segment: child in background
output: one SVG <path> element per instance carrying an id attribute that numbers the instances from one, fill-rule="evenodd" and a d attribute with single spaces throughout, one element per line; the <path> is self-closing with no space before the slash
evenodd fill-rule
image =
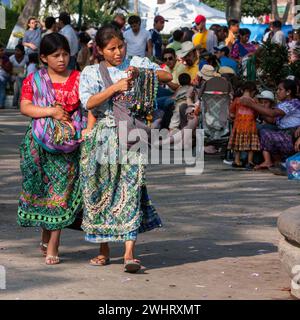
<path id="1" fill-rule="evenodd" d="M 80 48 L 81 46 L 79 53 L 78 52 L 77 62 L 81 71 L 88 65 L 90 65 L 90 59 L 91 55 L 90 50 L 88 46 L 88 42 L 89 43 L 91 39 L 89 35 L 86 33 L 81 33 L 79 34 Z"/>
<path id="2" fill-rule="evenodd" d="M 36 72 L 38 70 L 39 60 L 38 56 L 37 55 L 33 53 L 28 55 L 28 64 L 26 70 L 26 77 L 30 75 L 32 73 Z"/>
<path id="3" fill-rule="evenodd" d="M 240 98 L 236 98 L 233 102 L 230 107 L 230 117 L 234 120 L 234 124 L 232 133 L 229 140 L 228 149 L 235 151 L 235 159 L 231 167 L 237 168 L 241 168 L 242 164 L 240 158 L 240 153 L 244 151 L 248 152 L 248 162 L 246 168 L 250 170 L 255 166 L 253 162 L 254 151 L 260 151 L 260 146 L 259 139 L 256 126 L 256 120 L 257 114 L 250 108 L 245 106 L 240 102 Z M 243 97 L 247 97 L 254 98 L 257 91 L 255 83 L 250 81 L 246 81 L 243 87 Z"/>
<path id="4" fill-rule="evenodd" d="M 172 132 L 172 130 L 180 129 L 181 125 L 181 123 L 180 110 L 182 105 L 185 105 L 189 107 L 194 107 L 198 99 L 197 94 L 195 87 L 191 85 L 191 79 L 190 75 L 186 73 L 183 73 L 179 75 L 178 79 L 180 86 L 174 95 L 175 106 L 169 127 L 169 128 Z"/>
<path id="5" fill-rule="evenodd" d="M 0 109 L 3 109 L 5 105 L 6 95 L 6 88 L 8 81 L 9 81 L 12 70 L 12 65 L 7 56 L 5 53 L 5 49 L 3 45 L 0 44 Z"/>

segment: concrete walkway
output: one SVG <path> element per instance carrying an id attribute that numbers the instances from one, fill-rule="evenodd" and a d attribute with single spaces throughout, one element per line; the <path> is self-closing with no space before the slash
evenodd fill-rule
<path id="1" fill-rule="evenodd" d="M 206 158 L 204 175 L 196 176 L 186 176 L 181 166 L 151 166 L 148 170 L 148 184 L 149 192 L 164 223 L 164 228 L 140 235 L 137 247 L 137 255 L 146 267 L 140 274 L 133 275 L 124 273 L 122 267 L 122 245 L 112 245 L 112 264 L 105 267 L 93 267 L 88 265 L 88 260 L 97 254 L 97 246 L 84 242 L 83 233 L 66 229 L 63 234 L 60 252 L 62 263 L 56 266 L 46 266 L 38 248 L 40 230 L 32 228 L 21 228 L 16 225 L 16 213 L 21 181 L 19 169 L 19 153 L 18 146 L 24 133 L 28 121 L 15 110 L 0 110 L 0 265 L 5 266 L 7 274 L 7 290 L 0 290 L 0 299 L 256 299 L 292 299 L 287 289 L 290 285 L 288 276 L 282 268 L 278 258 L 277 247 L 279 236 L 276 226 L 277 218 L 281 211 L 299 204 L 299 184 L 266 172 L 255 172 L 233 171 L 230 167 L 223 164 L 219 156 L 211 156 Z"/>

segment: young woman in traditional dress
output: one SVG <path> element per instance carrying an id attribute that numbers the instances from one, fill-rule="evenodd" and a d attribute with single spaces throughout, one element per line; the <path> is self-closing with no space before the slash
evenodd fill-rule
<path id="1" fill-rule="evenodd" d="M 17 221 L 22 227 L 42 227 L 42 240 L 40 245 L 42 252 L 46 257 L 46 264 L 50 265 L 59 264 L 58 250 L 61 230 L 72 224 L 81 207 L 81 202 L 79 176 L 79 147 L 81 135 L 81 113 L 79 109 L 80 104 L 78 91 L 80 75 L 78 71 L 71 71 L 67 69 L 70 56 L 70 50 L 68 42 L 64 36 L 53 32 L 42 39 L 40 49 L 40 58 L 46 67 L 28 76 L 24 81 L 21 98 L 21 113 L 33 119 L 30 124 L 20 147 L 21 155 L 21 169 L 23 178 L 21 195 L 19 202 Z M 48 134 L 52 134 L 51 138 Z"/>
<path id="2" fill-rule="evenodd" d="M 100 65 L 87 66 L 82 72 L 80 80 L 80 98 L 84 107 L 89 111 L 87 131 L 82 151 L 81 168 L 81 175 L 84 203 L 84 213 L 82 227 L 86 234 L 86 240 L 95 243 L 100 243 L 100 255 L 90 260 L 90 264 L 97 266 L 107 265 L 110 261 L 110 254 L 108 242 L 125 242 L 124 265 L 126 272 L 137 272 L 141 266 L 140 261 L 134 258 L 134 249 L 138 233 L 150 230 L 161 226 L 161 221 L 148 196 L 145 181 L 145 173 L 140 154 L 132 152 L 131 157 L 136 159 L 136 164 L 119 164 L 117 156 L 120 147 L 116 119 L 113 112 L 112 99 L 120 96 L 131 89 L 132 83 L 139 75 L 137 67 L 150 68 L 160 81 L 167 82 L 172 81 L 172 76 L 152 63 L 146 58 L 140 60 L 135 57 L 130 61 L 125 59 L 126 49 L 122 33 L 110 25 L 100 28 L 96 36 L 96 42 L 98 50 L 104 60 Z M 115 161 L 104 163 L 100 160 L 107 156 L 107 150 Z M 150 95 L 150 92 L 145 92 L 144 95 Z M 126 74 L 130 71 L 131 75 Z"/>

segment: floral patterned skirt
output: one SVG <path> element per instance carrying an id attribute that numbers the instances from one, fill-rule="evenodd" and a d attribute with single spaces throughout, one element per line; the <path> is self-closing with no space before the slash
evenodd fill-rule
<path id="1" fill-rule="evenodd" d="M 85 141 L 82 146 L 81 163 L 81 172 L 80 176 L 83 193 L 84 209 L 82 228 L 86 233 L 86 240 L 94 243 L 136 240 L 138 233 L 148 231 L 161 226 L 161 221 L 148 195 L 145 183 L 145 172 L 141 154 L 137 153 L 131 153 L 130 156 L 134 158 L 134 163 L 119 164 L 118 157 L 119 150 L 117 129 L 114 124 L 108 125 L 107 118 L 98 121 L 90 134 L 86 136 Z M 110 157 L 110 161 L 104 161 L 106 157 Z"/>
<path id="2" fill-rule="evenodd" d="M 41 227 L 47 230 L 57 230 L 65 228 L 73 223 L 77 214 L 82 208 L 82 201 L 79 178 L 79 164 L 80 154 L 78 150 L 68 154 L 63 153 L 57 154 L 52 154 L 44 150 L 34 139 L 32 136 L 31 126 L 27 132 L 20 147 L 21 157 L 21 170 L 23 178 L 21 195 L 20 195 L 17 218 L 18 224 L 24 227 Z"/>

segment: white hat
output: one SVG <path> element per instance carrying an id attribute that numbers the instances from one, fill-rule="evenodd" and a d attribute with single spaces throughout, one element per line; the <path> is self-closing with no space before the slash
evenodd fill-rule
<path id="1" fill-rule="evenodd" d="M 220 67 L 218 71 L 219 71 L 220 74 L 234 74 L 234 75 L 236 74 L 234 70 L 235 69 L 231 69 L 233 68 L 226 66 L 222 66 L 224 67 Z"/>
<path id="2" fill-rule="evenodd" d="M 197 72 L 199 73 L 197 74 L 205 80 L 210 80 L 212 78 L 216 77 L 220 77 L 221 75 L 214 70 L 213 66 L 207 64 L 202 67 L 201 71 Z"/>
<path id="3" fill-rule="evenodd" d="M 186 41 L 181 44 L 181 49 L 177 51 L 176 52 L 176 53 L 179 58 L 183 58 L 187 55 L 192 51 L 195 49 L 195 48 L 192 42 L 190 41 Z"/>
<path id="4" fill-rule="evenodd" d="M 259 94 L 256 96 L 256 98 L 261 99 L 265 99 L 270 100 L 274 102 L 275 98 L 273 92 L 268 90 L 265 90 L 263 91 Z"/>

